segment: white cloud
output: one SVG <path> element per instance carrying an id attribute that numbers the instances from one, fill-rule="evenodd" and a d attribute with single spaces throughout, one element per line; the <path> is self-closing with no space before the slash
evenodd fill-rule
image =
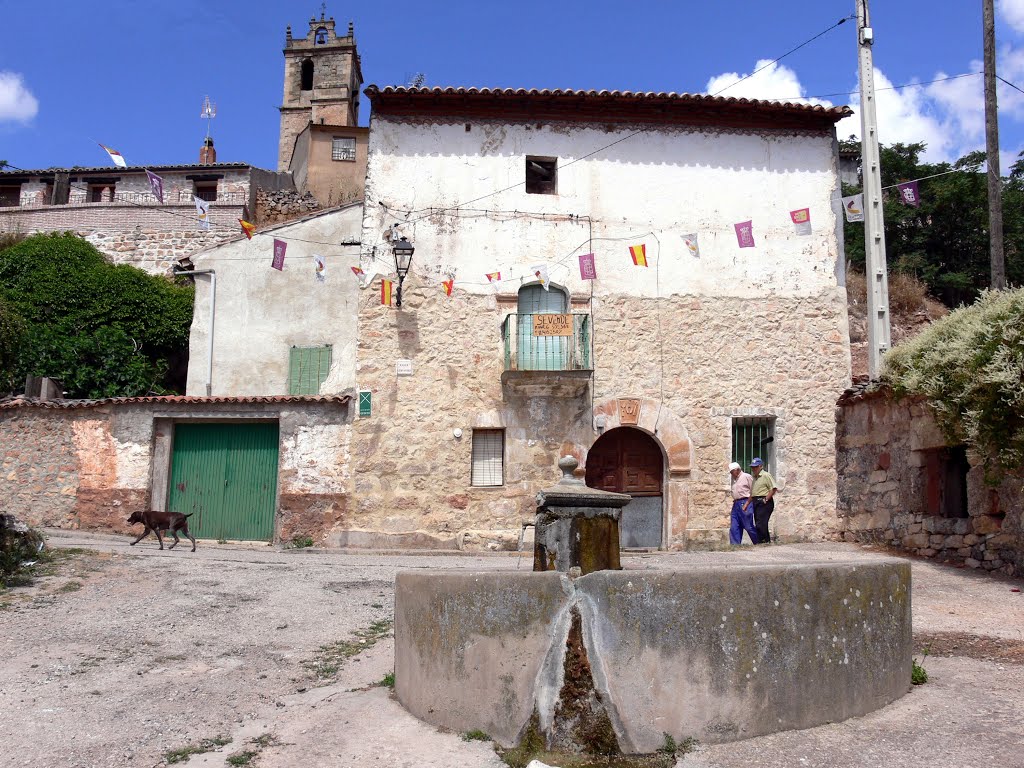
<path id="1" fill-rule="evenodd" d="M 734 72 L 721 74 L 711 78 L 708 82 L 706 90 L 709 94 L 721 93 L 722 97 L 750 98 L 801 102 L 831 106 L 830 102 L 817 99 L 803 99 L 804 90 L 795 71 L 784 66 L 766 59 L 757 61 L 751 71 L 756 71 L 762 67 L 766 67 L 753 76 L 739 82 L 747 73 L 741 74 Z"/>
<path id="2" fill-rule="evenodd" d="M 997 7 L 999 13 L 1010 26 L 1016 31 L 1020 33 L 1024 33 L 1024 0 L 999 0 Z"/>
<path id="3" fill-rule="evenodd" d="M 0 71 L 0 122 L 7 121 L 28 122 L 38 113 L 38 102 L 25 85 L 22 76 L 16 73 L 8 71 Z"/>

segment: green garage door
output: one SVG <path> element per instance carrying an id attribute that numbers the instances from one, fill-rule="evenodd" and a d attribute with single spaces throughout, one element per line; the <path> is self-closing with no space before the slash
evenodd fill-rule
<path id="1" fill-rule="evenodd" d="M 278 463 L 278 425 L 274 423 L 227 424 L 223 423 L 186 424 L 175 424 L 169 510 L 193 515 L 189 520 L 191 530 L 197 538 L 270 541 L 273 535 Z"/>

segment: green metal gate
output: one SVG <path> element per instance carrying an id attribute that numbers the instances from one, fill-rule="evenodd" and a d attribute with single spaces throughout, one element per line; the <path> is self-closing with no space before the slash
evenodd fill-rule
<path id="1" fill-rule="evenodd" d="M 193 515 L 189 520 L 191 530 L 197 538 L 270 541 L 273 535 L 278 464 L 278 423 L 211 423 L 193 424 L 179 423 L 175 425 L 169 510 Z"/>

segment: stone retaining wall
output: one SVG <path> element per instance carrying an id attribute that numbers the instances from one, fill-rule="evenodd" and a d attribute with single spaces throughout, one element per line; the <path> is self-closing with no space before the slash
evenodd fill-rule
<path id="1" fill-rule="evenodd" d="M 921 556 L 1010 575 L 1024 573 L 1024 519 L 1022 513 L 1024 477 L 1007 477 L 996 487 L 986 485 L 978 458 L 966 453 L 970 466 L 966 473 L 966 504 L 961 507 L 959 516 L 950 515 L 950 506 L 957 507 L 956 499 L 947 501 L 946 494 L 957 491 L 949 488 L 943 471 L 950 458 L 948 447 L 925 402 L 912 399 L 896 401 L 887 389 L 859 387 L 849 391 L 838 403 L 836 445 L 839 479 L 837 508 L 844 540 L 882 542 Z"/>

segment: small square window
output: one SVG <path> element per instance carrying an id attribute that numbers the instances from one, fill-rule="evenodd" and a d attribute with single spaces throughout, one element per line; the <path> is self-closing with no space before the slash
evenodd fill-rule
<path id="1" fill-rule="evenodd" d="M 320 395 L 320 388 L 327 377 L 331 366 L 332 349 L 330 345 L 321 347 L 290 347 L 288 393 L 292 395 Z"/>
<path id="2" fill-rule="evenodd" d="M 5 207 L 12 207 L 20 205 L 21 185 L 11 185 L 9 186 L 0 186 L 0 206 Z"/>
<path id="3" fill-rule="evenodd" d="M 211 182 L 195 182 L 195 196 L 205 201 L 216 201 L 218 192 L 218 184 L 216 180 Z"/>
<path id="4" fill-rule="evenodd" d="M 551 158 L 527 156 L 526 161 L 526 192 L 533 194 L 557 194 L 557 158 Z"/>
<path id="5" fill-rule="evenodd" d="M 732 461 L 738 462 L 744 472 L 750 472 L 750 462 L 755 458 L 760 458 L 763 462 L 765 471 L 775 477 L 775 468 L 774 433 L 775 419 L 771 417 L 735 417 L 732 421 Z"/>
<path id="6" fill-rule="evenodd" d="M 474 429 L 472 439 L 472 459 L 471 486 L 488 487 L 503 486 L 504 429 Z"/>
<path id="7" fill-rule="evenodd" d="M 928 514 L 952 518 L 968 518 L 967 476 L 970 469 L 965 445 L 924 451 L 925 459 L 925 478 L 926 510 Z"/>
<path id="8" fill-rule="evenodd" d="M 106 202 L 111 202 L 114 197 L 114 185 L 106 184 L 88 184 L 89 202 L 95 203 Z"/>
<path id="9" fill-rule="evenodd" d="M 334 137 L 332 141 L 332 160 L 339 161 L 356 161 L 356 142 L 355 138 L 349 137 Z"/>

